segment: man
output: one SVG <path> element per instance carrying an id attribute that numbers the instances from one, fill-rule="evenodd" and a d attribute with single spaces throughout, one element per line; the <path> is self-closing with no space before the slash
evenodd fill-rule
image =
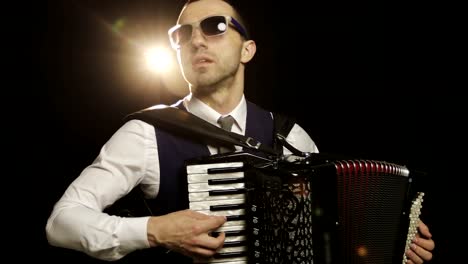
<path id="1" fill-rule="evenodd" d="M 214 146 L 192 146 L 195 151 L 187 153 L 188 142 L 139 120 L 132 120 L 124 124 L 103 147 L 97 158 L 67 189 L 55 206 L 46 226 L 48 240 L 51 245 L 77 250 L 99 259 L 117 260 L 133 252 L 148 248 L 157 253 L 151 262 L 162 264 L 185 255 L 191 258 L 208 258 L 223 246 L 225 236 L 222 232 L 218 237 L 209 236 L 210 232 L 222 226 L 227 220 L 222 216 L 210 216 L 188 210 L 187 194 L 181 186 L 186 185 L 186 175 L 182 174 L 184 160 L 202 155 L 216 154 L 218 149 Z M 247 101 L 244 96 L 244 73 L 246 65 L 255 55 L 256 43 L 249 39 L 239 14 L 229 3 L 219 0 L 188 1 L 181 11 L 177 25 L 169 30 L 172 45 L 176 49 L 179 63 L 191 92 L 178 106 L 216 125 L 219 117 L 231 115 L 234 119 L 233 132 L 264 140 L 271 141 L 273 120 L 270 113 Z M 151 203 L 158 203 L 156 216 L 125 218 L 104 214 L 103 210 L 138 186 L 147 196 L 154 199 Z M 421 223 L 420 228 L 422 236 L 415 241 L 413 251 L 407 252 L 412 264 L 431 259 L 434 243 L 426 226 Z M 318 152 L 315 143 L 299 125 L 295 124 L 286 139 L 298 149 L 305 152 Z M 179 261 L 191 261 L 183 257 Z"/>

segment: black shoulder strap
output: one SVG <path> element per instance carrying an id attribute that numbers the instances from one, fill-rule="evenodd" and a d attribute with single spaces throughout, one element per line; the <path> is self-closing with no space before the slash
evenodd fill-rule
<path id="1" fill-rule="evenodd" d="M 295 123 L 295 119 L 285 114 L 279 113 L 273 113 L 274 125 L 274 146 L 273 144 L 274 149 L 281 152 L 282 154 L 284 144 L 282 140 L 280 139 L 284 138 L 285 139 L 294 125 Z"/>
<path id="2" fill-rule="evenodd" d="M 296 123 L 296 119 L 287 115 L 279 113 L 273 113 L 274 121 L 275 136 L 277 134 L 283 135 L 286 138 L 292 128 L 295 124 Z"/>
<path id="3" fill-rule="evenodd" d="M 214 145 L 228 146 L 237 145 L 246 148 L 263 152 L 268 154 L 277 156 L 280 155 L 276 150 L 250 137 L 224 130 L 188 112 L 177 107 L 164 105 L 158 105 L 128 115 L 124 120 L 138 119 L 146 122 L 152 125 L 183 137 L 207 144 Z"/>
<path id="4" fill-rule="evenodd" d="M 289 133 L 293 127 L 296 123 L 296 119 L 292 117 L 285 114 L 279 113 L 273 113 L 274 123 L 274 149 L 279 152 L 283 154 L 283 147 L 285 147 L 289 150 L 295 155 L 300 156 L 304 156 L 304 153 L 294 147 L 287 142 L 286 139 Z"/>

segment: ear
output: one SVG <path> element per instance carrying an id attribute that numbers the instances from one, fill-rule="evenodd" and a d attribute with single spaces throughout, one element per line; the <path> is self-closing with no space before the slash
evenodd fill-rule
<path id="1" fill-rule="evenodd" d="M 251 40 L 246 40 L 248 41 L 244 41 L 242 48 L 241 55 L 241 62 L 244 63 L 244 64 L 249 62 L 254 56 L 256 52 L 256 45 L 255 41 Z"/>

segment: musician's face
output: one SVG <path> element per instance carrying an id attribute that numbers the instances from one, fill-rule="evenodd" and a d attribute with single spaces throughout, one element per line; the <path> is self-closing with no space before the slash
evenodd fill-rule
<path id="1" fill-rule="evenodd" d="M 191 84 L 191 89 L 194 94 L 210 93 L 217 87 L 230 83 L 238 77 L 239 73 L 240 64 L 245 59 L 241 57 L 244 41 L 240 33 L 233 29 L 228 25 L 225 33 L 211 36 L 204 33 L 199 22 L 210 16 L 234 16 L 234 11 L 231 6 L 224 2 L 219 0 L 203 0 L 191 3 L 182 12 L 179 18 L 178 24 L 191 24 L 191 35 L 186 42 L 181 44 L 177 52 L 179 63 L 183 74 L 186 81 Z M 222 23 L 218 26 L 224 28 L 225 24 Z"/>

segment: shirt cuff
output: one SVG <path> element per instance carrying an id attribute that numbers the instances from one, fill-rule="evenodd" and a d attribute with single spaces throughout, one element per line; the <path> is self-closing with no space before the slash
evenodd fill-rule
<path id="1" fill-rule="evenodd" d="M 121 225 L 117 232 L 117 236 L 119 237 L 121 253 L 124 255 L 136 250 L 148 248 L 150 247 L 148 240 L 147 231 L 147 225 L 149 218 L 149 217 L 126 218 L 122 218 Z"/>

